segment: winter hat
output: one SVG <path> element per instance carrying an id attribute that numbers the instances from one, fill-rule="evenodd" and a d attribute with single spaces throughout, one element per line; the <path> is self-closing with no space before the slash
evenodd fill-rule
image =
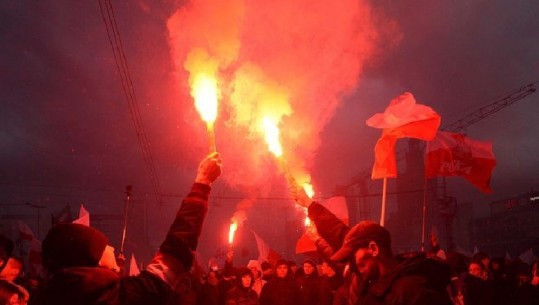
<path id="1" fill-rule="evenodd" d="M 334 261 L 343 261 L 347 259 L 358 249 L 362 247 L 367 247 L 371 241 L 375 241 L 380 247 L 390 248 L 391 240 L 389 232 L 382 226 L 376 223 L 369 221 L 362 221 L 356 225 L 345 235 L 343 245 L 330 259 Z"/>
<path id="2" fill-rule="evenodd" d="M 309 258 L 307 260 L 306 258 L 303 262 L 303 264 L 309 264 L 314 267 L 316 268 L 317 266 L 314 260 Z"/>
<path id="3" fill-rule="evenodd" d="M 279 259 L 279 261 L 278 259 L 275 265 L 275 268 L 279 267 L 277 266 L 286 265 L 288 268 L 288 261 L 283 259 Z"/>
<path id="4" fill-rule="evenodd" d="M 94 228 L 79 224 L 67 223 L 65 224 L 58 224 L 50 229 L 42 244 L 42 251 L 43 265 L 50 272 L 55 272 L 63 268 L 74 267 L 93 267 L 97 266 L 108 243 L 108 238 L 101 232 Z"/>
<path id="5" fill-rule="evenodd" d="M 265 261 L 261 263 L 261 267 L 260 265 L 262 271 L 264 271 L 272 268 L 271 264 L 269 262 Z"/>
<path id="6" fill-rule="evenodd" d="M 249 260 L 249 261 L 246 267 L 250 269 L 255 268 L 253 269 L 261 270 L 259 262 L 256 260 Z"/>

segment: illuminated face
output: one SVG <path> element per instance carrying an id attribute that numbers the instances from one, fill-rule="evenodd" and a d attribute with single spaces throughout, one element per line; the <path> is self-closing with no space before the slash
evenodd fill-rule
<path id="1" fill-rule="evenodd" d="M 378 278 L 377 259 L 375 255 L 374 257 L 371 249 L 366 247 L 362 247 L 355 251 L 353 259 L 355 260 L 356 267 L 359 273 L 364 280 L 374 280 Z"/>
<path id="2" fill-rule="evenodd" d="M 483 267 L 476 263 L 470 263 L 469 268 L 469 274 L 470 274 L 479 278 L 483 278 L 484 272 Z"/>
<path id="3" fill-rule="evenodd" d="M 287 276 L 288 272 L 288 266 L 286 265 L 278 265 L 276 269 L 276 276 L 280 278 L 285 278 Z"/>
<path id="4" fill-rule="evenodd" d="M 303 266 L 303 268 L 305 275 L 310 275 L 314 273 L 315 269 L 315 267 L 308 263 L 304 263 Z"/>
<path id="5" fill-rule="evenodd" d="M 253 278 L 256 279 L 260 278 L 261 275 L 259 270 L 256 268 L 253 267 L 251 268 L 250 269 L 253 275 Z"/>
<path id="6" fill-rule="evenodd" d="M 244 277 L 243 275 L 241 279 L 242 283 L 242 286 L 246 288 L 247 288 L 251 286 L 252 276 L 250 275 L 244 275 Z"/>
<path id="7" fill-rule="evenodd" d="M 218 279 L 216 272 L 212 271 L 211 270 L 208 274 L 207 278 L 207 282 L 212 285 L 217 285 L 219 280 Z"/>

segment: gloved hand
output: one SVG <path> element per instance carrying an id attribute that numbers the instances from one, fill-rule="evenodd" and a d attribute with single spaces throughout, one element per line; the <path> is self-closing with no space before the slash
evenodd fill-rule
<path id="1" fill-rule="evenodd" d="M 213 182 L 220 176 L 221 172 L 222 164 L 222 160 L 218 152 L 214 152 L 210 154 L 204 159 L 200 162 L 195 182 L 209 185 Z"/>

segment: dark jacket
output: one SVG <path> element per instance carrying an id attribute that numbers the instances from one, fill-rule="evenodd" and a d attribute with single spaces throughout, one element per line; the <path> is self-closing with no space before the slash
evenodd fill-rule
<path id="1" fill-rule="evenodd" d="M 365 285 L 364 289 L 360 294 L 358 304 L 381 304 L 402 305 L 406 304 L 423 305 L 437 304 L 438 305 L 450 305 L 452 304 L 446 289 L 450 283 L 449 267 L 440 261 L 426 258 L 422 254 L 418 254 L 403 261 L 393 270 L 369 286 Z"/>
<path id="2" fill-rule="evenodd" d="M 281 278 L 274 276 L 272 280 L 265 284 L 262 289 L 260 299 L 260 305 L 301 305 L 301 293 L 299 288 L 293 278 L 289 276 L 285 278 Z"/>
<path id="3" fill-rule="evenodd" d="M 121 277 L 112 271 L 97 267 L 80 267 L 63 269 L 51 275 L 44 284 L 31 299 L 31 304 L 40 305 L 80 305 L 137 304 L 144 305 L 173 304 L 178 302 L 179 295 L 171 288 L 184 277 L 188 276 L 187 270 L 192 266 L 193 258 L 192 251 L 196 249 L 202 226 L 207 210 L 207 203 L 210 186 L 203 184 L 195 183 L 190 192 L 183 201 L 169 230 L 165 240 L 147 268 L 137 276 Z"/>
<path id="4" fill-rule="evenodd" d="M 255 291 L 250 288 L 246 288 L 241 286 L 242 285 L 237 285 L 228 292 L 226 298 L 225 305 L 259 305 L 258 297 Z"/>
<path id="5" fill-rule="evenodd" d="M 296 278 L 296 282 L 298 285 L 301 292 L 301 296 L 302 304 L 307 305 L 316 305 L 320 304 L 321 298 L 321 289 L 320 278 L 316 272 L 310 275 L 303 275 L 300 277 Z"/>
<path id="6" fill-rule="evenodd" d="M 422 255 L 415 255 L 399 263 L 398 267 L 373 283 L 366 283 L 353 271 L 348 282 L 348 297 L 351 304 L 369 305 L 374 304 L 408 305 L 435 304 L 443 305 L 451 303 L 446 288 L 450 281 L 449 266 L 443 263 L 426 258 Z M 310 219 L 315 223 L 319 233 L 333 249 L 339 249 L 346 234 L 350 229 L 332 213 L 321 205 L 315 202 L 308 209 Z"/>

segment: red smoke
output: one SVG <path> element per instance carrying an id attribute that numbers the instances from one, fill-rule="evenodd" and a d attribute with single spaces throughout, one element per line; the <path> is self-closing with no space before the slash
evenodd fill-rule
<path id="1" fill-rule="evenodd" d="M 234 1 L 195 0 L 177 10 L 168 21 L 171 55 L 178 71 L 180 85 L 188 84 L 188 75 L 197 72 L 197 66 L 203 71 L 209 62 L 218 64 L 215 73 L 221 91 L 219 110 L 216 126 L 217 149 L 223 153 L 231 173 L 224 177 L 230 185 L 241 188 L 265 185 L 266 189 L 274 174 L 279 174 L 278 164 L 268 151 L 259 128 L 263 116 L 269 116 L 279 122 L 284 158 L 299 181 L 308 180 L 312 160 L 320 143 L 320 133 L 333 116 L 343 97 L 355 89 L 358 84 L 362 69 L 381 43 L 378 29 L 384 26 L 380 20 L 375 18 L 373 11 L 366 0 L 343 0 L 335 2 L 296 0 L 262 1 Z M 208 56 L 197 65 L 190 61 L 189 71 L 185 71 L 184 64 L 190 53 L 202 51 Z"/>

